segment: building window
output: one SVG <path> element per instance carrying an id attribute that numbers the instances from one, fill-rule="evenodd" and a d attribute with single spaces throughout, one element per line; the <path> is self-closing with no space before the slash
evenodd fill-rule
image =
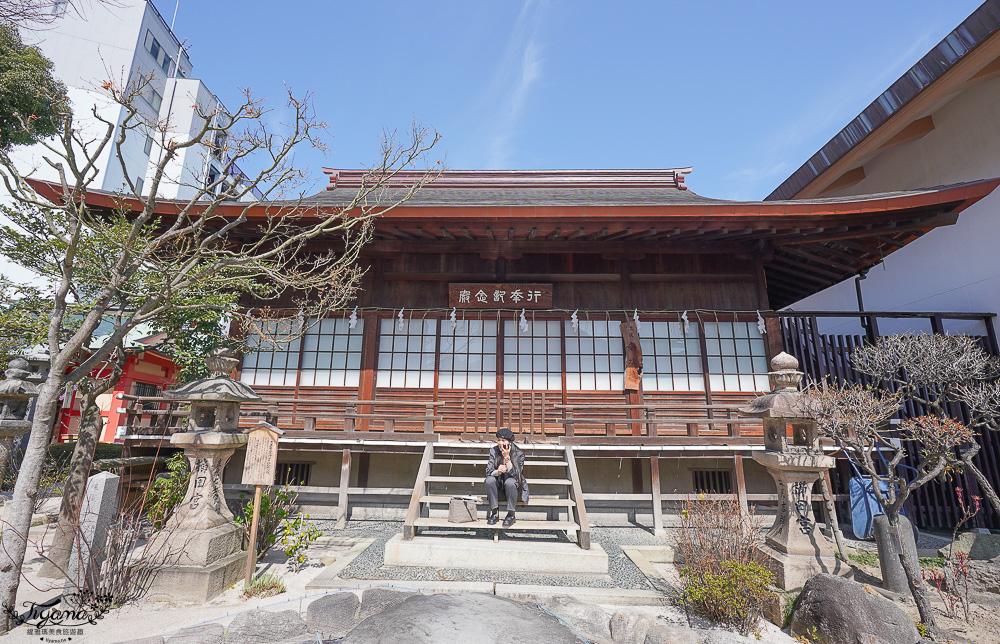
<path id="1" fill-rule="evenodd" d="M 496 360 L 498 323 L 494 320 L 458 320 L 453 331 L 450 321 L 443 321 L 441 336 L 439 388 L 471 389 L 493 389 L 496 385 Z"/>
<path id="2" fill-rule="evenodd" d="M 162 392 L 162 387 L 148 383 L 135 382 L 133 385 L 133 395 L 144 398 L 151 397 L 159 397 Z M 140 404 L 143 410 L 147 411 L 159 409 L 159 403 L 153 402 L 145 402 Z"/>
<path id="3" fill-rule="evenodd" d="M 209 166 L 208 173 L 206 178 L 205 187 L 207 190 L 212 191 L 212 186 L 218 181 L 220 174 L 218 170 L 213 166 Z"/>
<path id="4" fill-rule="evenodd" d="M 159 111 L 160 107 L 162 103 L 162 94 L 158 91 L 150 87 L 145 97 L 147 101 L 153 109 Z"/>
<path id="5" fill-rule="evenodd" d="M 327 318 L 315 322 L 307 331 L 303 338 L 302 367 L 299 385 L 307 386 L 357 387 L 360 382 L 362 343 L 364 320 L 359 320 L 352 330 L 348 320 Z"/>
<path id="6" fill-rule="evenodd" d="M 624 353 L 623 342 L 618 321 L 599 320 L 595 321 L 579 320 L 577 330 L 573 330 L 572 322 L 565 322 L 564 330 L 566 345 L 566 390 L 601 391 L 621 391 L 624 386 Z"/>
<path id="7" fill-rule="evenodd" d="M 163 60 L 161 64 L 161 68 L 165 73 L 169 75 L 170 67 L 172 63 L 172 58 L 168 56 L 164 56 Z"/>
<path id="8" fill-rule="evenodd" d="M 731 472 L 728 470 L 693 470 L 693 484 L 695 493 L 702 494 L 733 494 L 731 478 Z"/>
<path id="9" fill-rule="evenodd" d="M 766 350 L 764 342 L 755 322 L 733 321 L 735 322 L 704 322 L 704 328 L 709 378 L 712 391 L 728 391 L 751 392 L 764 391 L 768 389 Z"/>
<path id="10" fill-rule="evenodd" d="M 248 346 L 254 351 L 244 357 L 241 380 L 248 385 L 283 386 L 294 386 L 296 382 L 299 352 L 301 340 L 297 338 L 290 340 L 285 340 L 295 334 L 295 322 L 287 320 L 260 321 L 260 329 L 248 337 Z"/>
<path id="11" fill-rule="evenodd" d="M 395 318 L 381 319 L 378 359 L 377 383 L 379 387 L 433 388 L 436 358 L 437 332 L 437 319 L 409 320 L 400 321 Z"/>
<path id="12" fill-rule="evenodd" d="M 697 324 L 692 323 L 685 332 L 683 322 L 651 321 L 642 321 L 639 327 L 640 345 L 643 357 L 642 387 L 646 391 L 704 391 L 705 386 Z"/>
<path id="13" fill-rule="evenodd" d="M 136 192 L 141 195 L 143 187 L 144 181 L 143 177 L 136 177 L 134 184 Z"/>
<path id="14" fill-rule="evenodd" d="M 144 47 L 150 54 L 156 63 L 165 73 L 169 74 L 170 67 L 173 61 L 150 31 L 147 30 L 144 43 Z"/>
<path id="15" fill-rule="evenodd" d="M 147 134 L 145 139 L 144 148 L 144 153 L 147 155 L 150 155 L 153 143 L 153 137 Z"/>
<path id="16" fill-rule="evenodd" d="M 56 16 L 60 16 L 64 15 L 67 11 L 69 4 L 69 0 L 55 0 L 52 4 L 52 15 Z"/>
<path id="17" fill-rule="evenodd" d="M 561 321 L 528 321 L 527 331 L 521 331 L 519 321 L 507 319 L 504 323 L 504 362 L 505 388 L 511 390 L 562 390 L 562 356 Z"/>
<path id="18" fill-rule="evenodd" d="M 275 471 L 275 485 L 281 485 L 302 486 L 309 485 L 311 470 L 311 463 L 277 463 Z"/>

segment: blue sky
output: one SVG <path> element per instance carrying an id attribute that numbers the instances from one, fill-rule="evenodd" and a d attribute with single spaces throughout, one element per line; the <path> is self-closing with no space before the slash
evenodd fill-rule
<path id="1" fill-rule="evenodd" d="M 248 86 L 278 107 L 285 83 L 297 93 L 313 92 L 317 115 L 331 126 L 330 153 L 302 149 L 295 160 L 323 187 L 322 167 L 355 168 L 373 160 L 382 128 L 406 130 L 414 118 L 443 134 L 435 156 L 454 169 L 651 168 L 694 166 L 687 183 L 698 193 L 718 198 L 761 199 L 978 6 L 981 0 L 840 0 L 836 2 L 595 2 L 590 0 L 464 1 L 273 2 L 180 0 L 174 32 L 187 42 L 195 74 L 228 103 L 236 102 L 240 86 Z M 155 0 L 168 23 L 175 9 L 172 0 Z"/>

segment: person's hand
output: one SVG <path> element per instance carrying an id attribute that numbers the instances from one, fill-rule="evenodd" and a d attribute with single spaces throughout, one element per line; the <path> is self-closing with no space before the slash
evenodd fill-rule
<path id="1" fill-rule="evenodd" d="M 509 456 L 510 452 L 510 444 L 505 444 L 507 445 L 500 445 L 500 449 L 504 456 Z"/>
<path id="2" fill-rule="evenodd" d="M 506 465 L 501 464 L 497 469 L 497 472 L 501 474 L 505 473 L 506 471 Z"/>

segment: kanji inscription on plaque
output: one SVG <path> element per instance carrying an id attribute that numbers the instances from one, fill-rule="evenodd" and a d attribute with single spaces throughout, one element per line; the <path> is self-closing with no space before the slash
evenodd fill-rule
<path id="1" fill-rule="evenodd" d="M 276 466 L 278 447 L 278 439 L 284 432 L 270 424 L 262 421 L 252 428 L 244 431 L 250 435 L 247 443 L 242 480 L 244 485 L 273 485 Z"/>
<path id="2" fill-rule="evenodd" d="M 461 309 L 548 309 L 552 307 L 552 284 L 498 284 L 452 283 L 449 286 L 449 306 Z"/>

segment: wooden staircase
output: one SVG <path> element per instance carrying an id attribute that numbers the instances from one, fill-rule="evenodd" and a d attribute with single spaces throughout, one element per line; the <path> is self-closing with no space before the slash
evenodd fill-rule
<path id="1" fill-rule="evenodd" d="M 590 531 L 572 447 L 552 445 L 536 446 L 532 445 L 518 446 L 525 452 L 525 474 L 531 494 L 529 504 L 518 501 L 518 508 L 549 509 L 551 514 L 561 510 L 572 520 L 539 520 L 525 519 L 519 514 L 517 521 L 511 528 L 486 524 L 485 516 L 488 506 L 485 496 L 484 480 L 491 444 L 463 445 L 429 443 L 425 448 L 404 524 L 403 540 L 411 540 L 421 530 L 440 528 L 477 528 L 494 530 L 495 536 L 502 530 L 557 530 L 576 533 L 577 542 L 582 549 L 590 550 Z M 478 498 L 483 517 L 473 522 L 451 523 L 444 517 L 430 517 L 431 506 L 446 509 L 452 496 L 473 496 Z M 506 505 L 501 498 L 501 511 Z"/>

